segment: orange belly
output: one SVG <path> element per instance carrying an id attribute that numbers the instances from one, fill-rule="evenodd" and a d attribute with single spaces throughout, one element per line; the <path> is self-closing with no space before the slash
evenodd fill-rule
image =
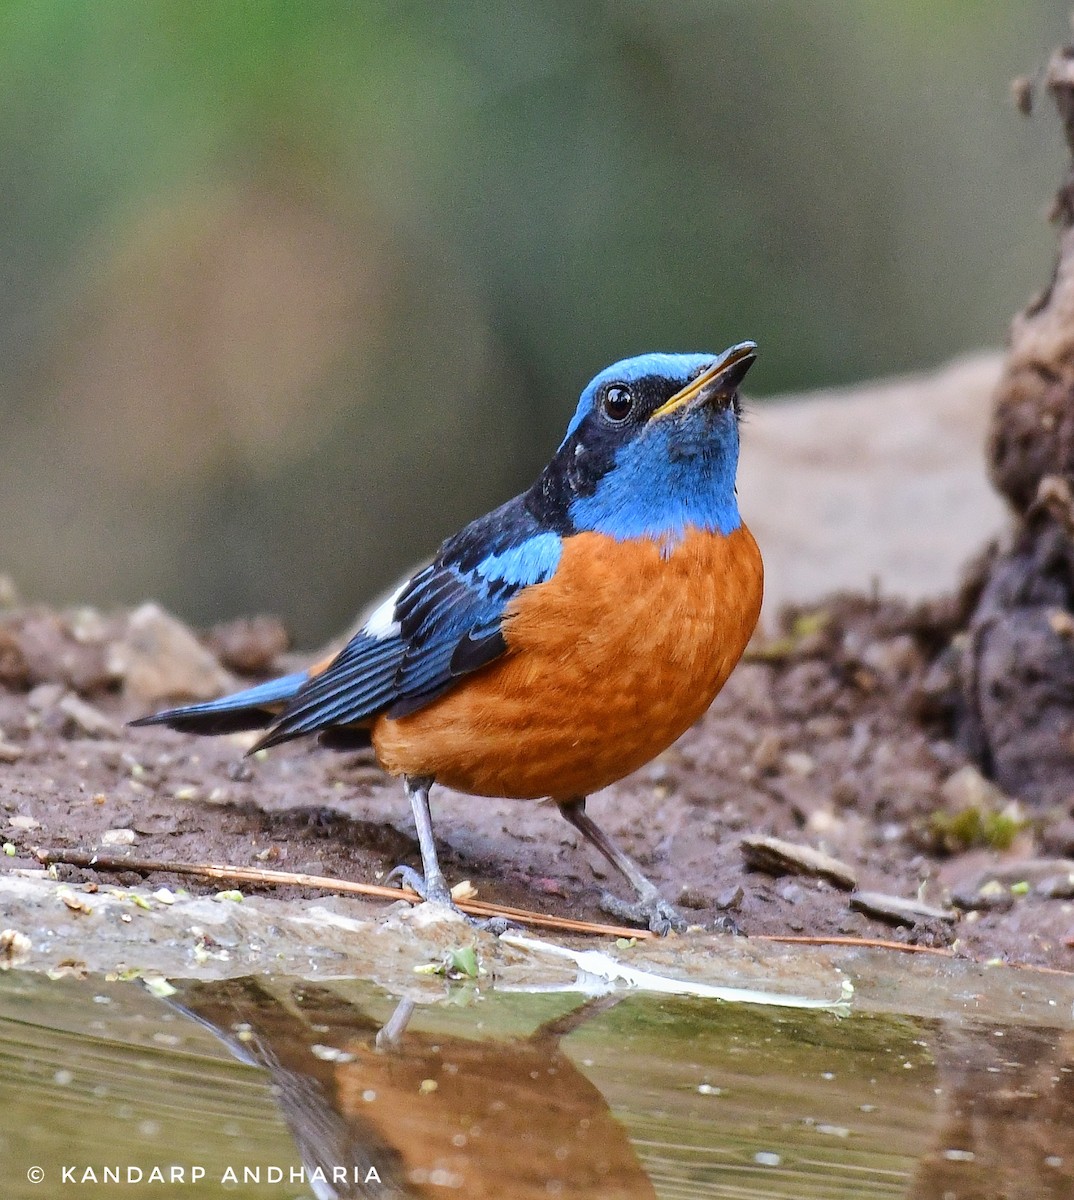
<path id="1" fill-rule="evenodd" d="M 393 774 L 426 775 L 447 786 L 473 794 L 514 798 L 549 797 L 561 801 L 590 794 L 637 769 L 671 744 L 705 712 L 738 661 L 759 618 L 763 581 L 761 557 L 751 533 L 743 526 L 727 536 L 691 530 L 669 554 L 647 538 L 623 543 L 590 531 L 565 539 L 560 565 L 553 579 L 526 589 L 508 606 L 503 627 L 508 653 L 422 710 L 398 720 L 378 718 L 371 731 L 379 761 Z"/>

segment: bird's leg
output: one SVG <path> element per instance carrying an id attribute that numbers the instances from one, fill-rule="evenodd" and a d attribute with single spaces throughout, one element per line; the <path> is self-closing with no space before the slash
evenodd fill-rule
<path id="1" fill-rule="evenodd" d="M 585 797 L 579 797 L 559 805 L 560 811 L 569 823 L 607 859 L 630 883 L 636 891 L 638 899 L 631 904 L 605 892 L 601 900 L 602 909 L 622 919 L 646 925 L 654 932 L 661 934 L 686 928 L 686 922 L 677 909 L 662 897 L 655 886 L 644 874 L 639 867 L 585 812 Z"/>
<path id="2" fill-rule="evenodd" d="M 404 781 L 405 790 L 410 800 L 417 830 L 423 866 L 423 876 L 407 865 L 399 865 L 388 874 L 387 880 L 396 878 L 419 894 L 423 900 L 444 904 L 477 928 L 498 935 L 513 927 L 508 919 L 496 916 L 481 920 L 465 916 L 454 902 L 438 861 L 432 827 L 429 792 L 434 781 L 432 777 L 418 776 L 405 776 Z"/>
<path id="3" fill-rule="evenodd" d="M 429 792 L 433 782 L 432 777 L 418 776 L 406 776 L 404 780 L 405 791 L 410 801 L 417 831 L 422 861 L 423 876 L 419 876 L 409 867 L 397 867 L 389 877 L 398 876 L 422 896 L 424 900 L 445 904 L 454 908 L 449 889 L 439 864 L 434 839 L 429 801 Z"/>
<path id="4" fill-rule="evenodd" d="M 416 1007 L 415 1000 L 404 998 L 399 1002 L 388 1020 L 375 1036 L 375 1045 L 378 1050 L 389 1050 L 397 1048 Z"/>

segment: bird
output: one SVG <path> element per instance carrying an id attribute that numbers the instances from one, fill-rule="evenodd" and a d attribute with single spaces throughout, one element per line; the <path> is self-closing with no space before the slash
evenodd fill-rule
<path id="1" fill-rule="evenodd" d="M 451 894 L 437 856 L 429 797 L 434 782 L 473 796 L 553 801 L 562 815 L 634 888 L 632 902 L 604 892 L 601 908 L 661 934 L 685 927 L 683 916 L 585 810 L 587 797 L 632 773 L 665 750 L 704 714 L 742 656 L 759 618 L 763 589 L 762 556 L 739 511 L 736 488 L 740 414 L 739 385 L 757 357 L 757 343 L 743 340 L 719 354 L 649 353 L 619 361 L 598 373 L 583 390 L 563 440 L 532 487 L 446 538 L 433 558 L 380 603 L 340 652 L 305 671 L 292 673 L 219 699 L 171 709 L 133 721 L 201 735 L 263 730 L 250 753 L 310 734 L 337 750 L 371 746 L 382 768 L 403 779 L 418 834 L 423 873 L 402 866 L 396 872 L 427 900 L 451 905 Z"/>

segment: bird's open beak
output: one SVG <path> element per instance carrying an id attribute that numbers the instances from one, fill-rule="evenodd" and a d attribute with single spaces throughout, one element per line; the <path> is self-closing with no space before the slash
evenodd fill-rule
<path id="1" fill-rule="evenodd" d="M 742 380 L 756 359 L 756 343 L 747 341 L 729 348 L 707 369 L 653 412 L 649 420 L 654 420 L 668 415 L 694 403 L 706 403 L 716 400 L 730 401 Z"/>

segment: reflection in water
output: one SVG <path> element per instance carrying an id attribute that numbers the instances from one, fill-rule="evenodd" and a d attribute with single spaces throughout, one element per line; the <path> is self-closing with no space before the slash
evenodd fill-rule
<path id="1" fill-rule="evenodd" d="M 244 980 L 181 985 L 179 1013 L 136 984 L 7 973 L 0 974 L 0 1192 L 4 1200 L 40 1200 L 40 1196 L 114 1200 L 114 1185 L 62 1186 L 61 1169 L 181 1168 L 204 1176 L 180 1189 L 184 1198 L 218 1198 L 229 1173 L 240 1177 L 227 1193 L 241 1200 L 306 1197 L 567 1196 L 579 1200 L 632 1197 L 692 1200 L 1069 1200 L 1074 1197 L 1074 1033 L 1028 1024 L 1068 1009 L 1074 990 L 1057 982 L 1049 1010 L 1024 1004 L 1012 1026 L 862 1012 L 847 1017 L 633 995 L 609 1011 L 602 1000 L 547 1021 L 573 999 L 454 987 L 408 1022 L 409 1004 L 384 1028 L 393 1003 L 377 986 L 361 981 Z M 35 1164 L 48 1171 L 44 1189 L 25 1174 Z M 305 1163 L 308 1183 L 287 1179 Z M 331 1184 L 336 1167 L 343 1167 L 348 1183 Z M 318 1167 L 327 1177 L 324 1187 L 308 1178 Z M 372 1167 L 383 1181 L 362 1184 Z"/>
<path id="2" fill-rule="evenodd" d="M 1070 1200 L 1074 1195 L 1074 1034 L 1017 1027 L 969 1029 L 941 1025 L 932 1044 L 939 1072 L 940 1098 L 934 1143 L 918 1163 L 907 1200 Z"/>
<path id="3" fill-rule="evenodd" d="M 656 1197 L 627 1137 L 601 1093 L 559 1048 L 559 1040 L 615 1000 L 596 999 L 541 1027 L 527 1039 L 483 1042 L 406 1030 L 412 1006 L 403 1000 L 384 1030 L 362 1010 L 330 990 L 303 984 L 278 997 L 253 978 L 190 986 L 180 994 L 183 1009 L 215 1032 L 239 1059 L 262 1066 L 272 1077 L 279 1105 L 319 1197 L 420 1197 L 453 1193 L 471 1198 L 585 1197 L 618 1200 Z M 380 1182 L 365 1183 L 371 1165 Z"/>

